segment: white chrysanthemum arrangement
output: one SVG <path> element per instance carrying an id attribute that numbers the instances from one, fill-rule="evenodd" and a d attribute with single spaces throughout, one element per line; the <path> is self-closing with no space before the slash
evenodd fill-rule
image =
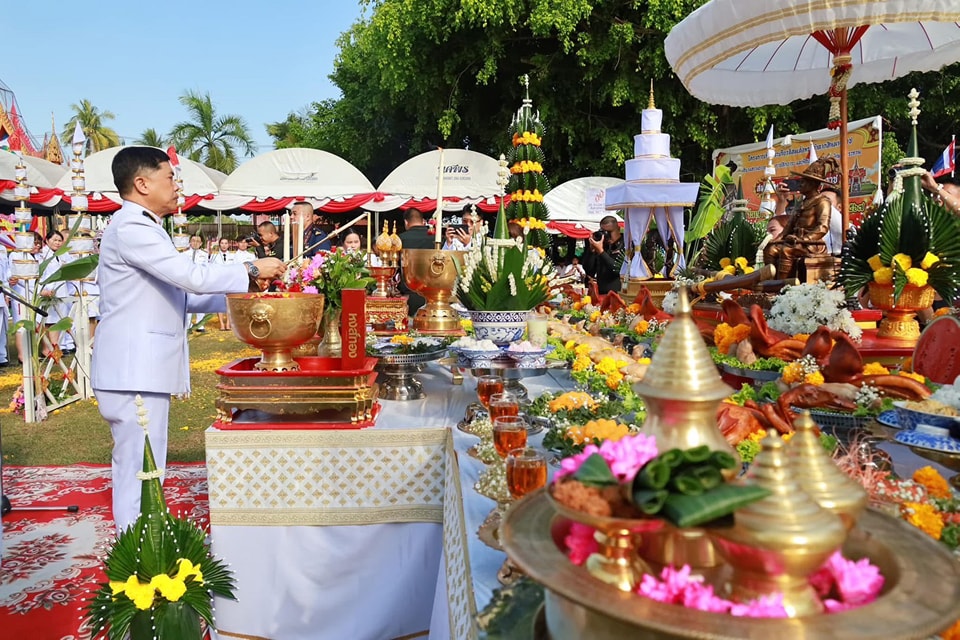
<path id="1" fill-rule="evenodd" d="M 823 325 L 834 331 L 838 330 L 848 334 L 853 340 L 860 340 L 863 331 L 857 325 L 849 310 L 845 309 L 845 300 L 842 291 L 829 289 L 825 283 L 816 283 L 785 287 L 780 295 L 776 298 L 772 307 L 768 313 L 768 323 L 771 328 L 792 335 L 813 333 L 819 326 Z"/>

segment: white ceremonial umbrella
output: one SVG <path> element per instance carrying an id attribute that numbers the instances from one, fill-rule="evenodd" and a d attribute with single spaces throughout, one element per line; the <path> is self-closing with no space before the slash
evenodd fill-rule
<path id="1" fill-rule="evenodd" d="M 693 96 L 710 103 L 744 107 L 782 104 L 824 93 L 831 95 L 830 127 L 840 126 L 842 211 L 844 229 L 848 222 L 848 169 L 846 125 L 846 88 L 861 83 L 873 83 L 897 78 L 915 71 L 933 71 L 960 60 L 960 3 L 955 0 L 710 0 L 674 27 L 665 40 L 665 54 L 675 73 Z"/>

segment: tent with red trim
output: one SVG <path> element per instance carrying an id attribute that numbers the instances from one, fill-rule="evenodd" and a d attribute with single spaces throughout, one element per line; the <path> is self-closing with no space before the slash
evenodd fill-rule
<path id="1" fill-rule="evenodd" d="M 36 157 L 23 156 L 23 161 L 26 167 L 27 183 L 30 187 L 30 194 L 29 205 L 51 207 L 60 201 L 60 192 L 56 189 L 54 176 L 58 166 Z M 0 149 L 0 199 L 11 202 L 15 202 L 14 193 L 16 185 L 16 166 L 20 162 L 20 158 L 17 154 Z"/>
<path id="2" fill-rule="evenodd" d="M 625 181 L 619 178 L 605 177 L 584 177 L 565 182 L 553 188 L 544 195 L 544 202 L 549 211 L 550 220 L 547 224 L 548 231 L 579 239 L 585 239 L 598 229 L 600 220 L 610 213 L 604 210 L 605 200 L 605 190 L 609 187 L 621 184 Z"/>
<path id="3" fill-rule="evenodd" d="M 318 210 L 333 213 L 347 212 L 361 207 L 368 208 L 367 204 L 380 198 L 368 179 L 353 165 L 336 155 L 322 150 L 303 148 L 288 148 L 275 150 L 258 156 L 242 164 L 224 180 L 216 197 L 199 203 L 204 208 L 224 211 L 238 209 L 260 213 L 283 210 L 299 200 L 309 202 Z"/>
<path id="4" fill-rule="evenodd" d="M 443 150 L 443 183 L 441 195 L 445 211 L 460 212 L 465 206 L 474 205 L 482 211 L 493 212 L 498 209 L 501 189 L 497 182 L 499 166 L 498 161 L 491 157 L 474 151 L 453 148 Z M 438 174 L 441 151 L 433 150 L 414 157 L 401 164 L 386 177 L 377 190 L 383 195 L 380 201 L 368 204 L 365 208 L 376 211 L 413 208 L 423 212 L 434 212 L 437 206 Z"/>
<path id="5" fill-rule="evenodd" d="M 85 185 L 88 196 L 88 210 L 92 213 L 110 213 L 120 208 L 122 200 L 113 181 L 112 162 L 117 153 L 125 147 L 112 147 L 89 155 L 84 161 L 84 169 Z M 186 201 L 185 210 L 195 207 L 199 202 L 213 197 L 218 191 L 217 185 L 202 168 L 200 164 L 181 156 L 180 160 L 181 174 Z M 72 181 L 72 172 L 68 172 L 57 182 L 56 187 L 62 191 L 62 198 L 66 206 L 70 207 L 73 190 Z"/>

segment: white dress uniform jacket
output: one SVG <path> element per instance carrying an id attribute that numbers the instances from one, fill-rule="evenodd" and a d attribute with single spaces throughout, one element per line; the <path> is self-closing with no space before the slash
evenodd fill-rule
<path id="1" fill-rule="evenodd" d="M 97 332 L 92 361 L 92 387 L 101 390 L 178 394 L 189 392 L 189 361 L 185 322 L 187 313 L 212 313 L 225 311 L 225 292 L 247 292 L 249 280 L 246 268 L 240 264 L 229 264 L 215 267 L 194 264 L 189 253 L 179 253 L 155 216 L 134 203 L 125 201 L 103 234 L 97 278 L 101 296 L 100 302 L 101 322 Z"/>

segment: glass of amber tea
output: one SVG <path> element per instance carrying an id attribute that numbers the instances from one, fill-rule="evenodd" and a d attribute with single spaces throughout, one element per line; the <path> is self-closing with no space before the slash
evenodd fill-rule
<path id="1" fill-rule="evenodd" d="M 489 402 L 488 410 L 491 421 L 495 421 L 498 417 L 509 416 L 519 416 L 519 400 L 516 395 L 508 392 L 502 392 L 491 395 Z"/>
<path id="2" fill-rule="evenodd" d="M 511 450 L 506 457 L 506 474 L 508 489 L 514 499 L 520 499 L 529 493 L 546 485 L 547 477 L 547 462 L 544 453 L 528 446 Z"/>
<path id="3" fill-rule="evenodd" d="M 485 375 L 478 378 L 477 387 L 477 392 L 480 403 L 489 411 L 489 404 L 491 396 L 495 394 L 503 393 L 504 385 L 502 378 L 496 375 Z"/>
<path id="4" fill-rule="evenodd" d="M 495 449 L 500 456 L 505 458 L 509 452 L 515 449 L 525 447 L 527 442 L 527 425 L 526 420 L 518 416 L 501 416 L 493 420 L 493 438 Z"/>

